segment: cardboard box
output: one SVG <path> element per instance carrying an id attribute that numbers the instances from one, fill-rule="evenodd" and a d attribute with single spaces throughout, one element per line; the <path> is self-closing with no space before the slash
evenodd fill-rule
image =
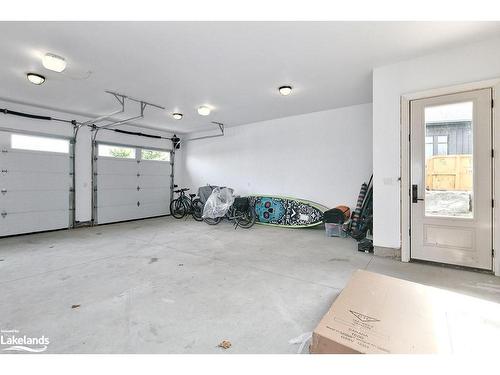
<path id="1" fill-rule="evenodd" d="M 416 353 L 420 354 L 433 353 L 494 353 L 500 341 L 500 305 L 492 302 L 444 290 L 365 271 L 358 270 L 353 275 L 347 285 L 314 331 L 310 348 L 311 353 L 345 354 L 352 353 Z"/>

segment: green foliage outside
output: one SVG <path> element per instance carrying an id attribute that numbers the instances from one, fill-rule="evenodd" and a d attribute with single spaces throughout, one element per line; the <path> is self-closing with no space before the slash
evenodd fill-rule
<path id="1" fill-rule="evenodd" d="M 132 151 L 130 149 L 118 148 L 113 148 L 109 150 L 109 151 L 112 156 L 118 158 L 126 158 L 130 156 Z"/>
<path id="2" fill-rule="evenodd" d="M 142 159 L 149 160 L 165 160 L 166 158 L 166 153 L 158 151 L 150 150 L 143 150 L 142 153 Z"/>

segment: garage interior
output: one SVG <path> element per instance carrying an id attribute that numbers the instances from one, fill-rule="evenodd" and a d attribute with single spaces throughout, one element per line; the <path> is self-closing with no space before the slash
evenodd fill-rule
<path id="1" fill-rule="evenodd" d="M 3 53 L 0 92 L 0 322 L 3 337 L 25 336 L 50 338 L 50 344 L 23 345 L 33 352 L 58 353 L 270 354 L 380 352 L 373 347 L 322 344 L 318 324 L 329 316 L 343 290 L 355 296 L 358 290 L 345 288 L 359 271 L 385 276 L 411 282 L 393 288 L 439 288 L 464 301 L 459 325 L 476 327 L 478 315 L 497 316 L 473 335 L 499 333 L 500 262 L 494 251 L 500 244 L 500 231 L 495 204 L 483 210 L 483 190 L 489 203 L 499 192 L 499 171 L 494 151 L 500 143 L 495 99 L 500 85 L 500 22 L 90 22 L 1 22 L 0 43 Z M 424 124 L 432 130 L 417 148 L 408 146 L 408 134 L 414 134 L 417 107 L 448 105 L 446 101 L 427 104 L 426 100 L 457 94 L 476 95 L 453 101 L 475 103 L 471 115 L 442 120 L 443 111 Z M 417 198 L 413 150 L 418 150 L 429 160 L 463 163 L 453 172 L 440 172 L 437 166 L 424 183 L 425 198 Z M 411 334 L 396 335 L 382 353 L 458 353 L 471 347 L 399 343 L 411 339 Z M 245 212 L 226 208 L 228 218 L 210 223 L 212 202 L 220 203 L 227 186 L 235 197 L 245 198 Z M 195 205 L 176 206 L 180 188 L 186 188 L 187 201 L 199 196 L 200 188 L 211 187 L 197 218 Z M 447 220 L 473 225 L 480 218 L 481 233 L 459 223 L 450 235 L 436 220 L 445 209 Z M 372 322 L 370 306 L 359 305 L 355 314 L 361 325 Z M 432 204 L 433 214 L 423 214 L 423 224 L 414 217 L 425 199 Z M 424 233 L 422 251 L 414 240 L 416 224 L 433 229 Z M 341 223 L 327 221 L 327 212 L 349 209 Z M 2 342 L 1 354 L 25 351 Z M 480 140 L 482 125 L 491 127 L 490 138 Z M 480 164 L 482 148 L 492 159 Z M 441 328 L 426 333 L 427 340 L 441 333 Z M 460 153 L 456 144 L 457 125 L 460 129 Z M 434 259 L 431 246 L 442 246 Z M 469 181 L 461 172 L 471 169 Z M 382 306 L 376 314 L 387 314 Z"/>

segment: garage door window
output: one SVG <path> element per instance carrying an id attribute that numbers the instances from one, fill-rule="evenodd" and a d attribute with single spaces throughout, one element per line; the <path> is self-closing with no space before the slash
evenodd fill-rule
<path id="1" fill-rule="evenodd" d="M 118 146 L 100 144 L 98 147 L 98 155 L 102 157 L 122 158 L 127 159 L 136 159 L 136 150 L 133 148 Z"/>
<path id="2" fill-rule="evenodd" d="M 141 156 L 142 160 L 147 160 L 166 161 L 170 161 L 170 153 L 162 151 L 152 150 L 142 149 L 141 152 Z"/>
<path id="3" fill-rule="evenodd" d="M 35 151 L 52 152 L 59 153 L 69 153 L 69 140 L 45 137 L 17 134 L 11 134 L 11 148 L 14 149 L 26 150 Z"/>

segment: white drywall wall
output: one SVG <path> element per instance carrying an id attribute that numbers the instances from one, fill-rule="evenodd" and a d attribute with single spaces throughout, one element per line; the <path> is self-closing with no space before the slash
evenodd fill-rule
<path id="1" fill-rule="evenodd" d="M 88 127 L 83 127 L 79 132 L 76 145 L 75 154 L 76 169 L 75 180 L 75 198 L 76 202 L 75 217 L 77 221 L 87 221 L 91 219 L 91 132 Z M 64 123 L 52 121 L 47 121 L 32 119 L 10 115 L 0 114 L 0 128 L 9 128 L 42 133 L 49 135 L 60 135 L 69 137 L 73 137 L 73 129 L 72 125 Z M 97 140 L 110 142 L 127 144 L 148 147 L 152 147 L 169 149 L 173 146 L 170 141 L 122 134 L 106 131 L 100 131 Z M 16 111 L 71 120 L 84 121 L 89 119 L 66 113 L 13 103 L 0 101 L 0 108 L 5 108 Z M 164 136 L 170 136 L 170 134 L 153 130 L 122 126 L 120 129 Z M 175 171 L 178 173 L 179 169 L 176 167 Z M 178 155 L 183 154 L 180 151 Z"/>
<path id="2" fill-rule="evenodd" d="M 500 77 L 500 38 L 487 41 L 451 50 L 374 69 L 373 76 L 373 159 L 374 181 L 374 245 L 378 246 L 400 248 L 400 187 L 399 183 L 400 171 L 400 99 L 402 95 L 425 90 Z"/>
<path id="3" fill-rule="evenodd" d="M 369 179 L 372 169 L 372 115 L 371 104 L 358 105 L 227 128 L 225 137 L 185 142 L 183 158 L 177 160 L 183 171 L 183 178 L 177 182 L 196 190 L 200 186 L 208 184 L 231 186 L 239 195 L 256 194 L 283 195 L 311 200 L 332 207 L 341 204 L 345 204 L 351 207 L 355 206 L 361 183 Z"/>

